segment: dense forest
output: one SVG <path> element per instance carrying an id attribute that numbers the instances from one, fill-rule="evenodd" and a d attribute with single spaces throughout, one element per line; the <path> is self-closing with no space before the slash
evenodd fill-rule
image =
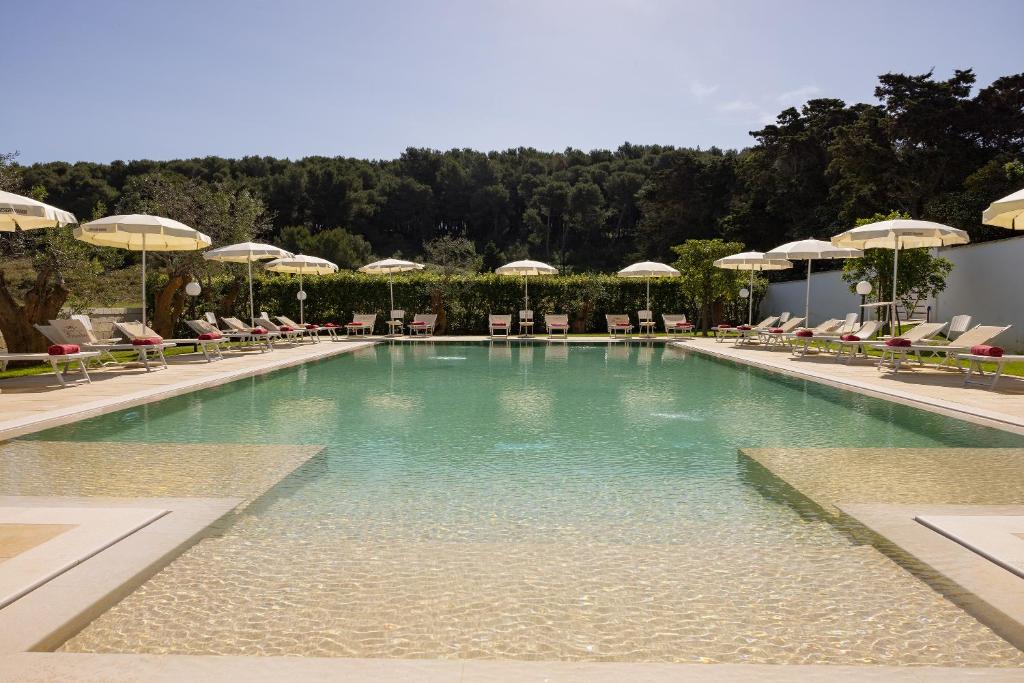
<path id="1" fill-rule="evenodd" d="M 967 229 L 975 241 L 1007 236 L 1005 232 L 980 226 L 979 213 L 991 201 L 1024 186 L 1024 74 L 1003 77 L 977 90 L 972 70 L 963 70 L 942 81 L 930 73 L 919 75 L 887 74 L 880 77 L 872 104 L 848 104 L 836 99 L 815 99 L 781 112 L 774 123 L 752 132 L 753 146 L 739 152 L 625 144 L 614 150 L 543 152 L 528 147 L 485 153 L 467 149 L 440 151 L 412 147 L 394 161 L 314 156 L 296 160 L 256 157 L 98 163 L 42 163 L 16 168 L 21 188 L 42 188 L 48 202 L 75 212 L 82 219 L 135 207 L 154 174 L 262 202 L 265 220 L 255 222 L 264 233 L 258 237 L 338 260 L 343 267 L 354 267 L 371 255 L 421 258 L 438 237 L 465 238 L 479 257 L 475 262 L 484 270 L 528 254 L 573 272 L 610 271 L 639 258 L 670 259 L 670 247 L 692 238 L 722 237 L 766 250 L 790 239 L 829 236 L 864 216 L 895 210 Z"/>

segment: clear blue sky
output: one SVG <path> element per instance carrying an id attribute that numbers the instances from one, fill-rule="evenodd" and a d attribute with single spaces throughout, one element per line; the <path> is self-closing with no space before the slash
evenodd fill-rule
<path id="1" fill-rule="evenodd" d="M 0 150 L 20 149 L 20 162 L 261 155 L 295 158 L 312 154 L 392 159 L 407 147 L 499 149 L 530 145 L 544 150 L 614 148 L 624 141 L 692 146 L 740 147 L 751 143 L 747 132 L 773 118 L 784 107 L 817 95 L 869 102 L 878 74 L 889 71 L 949 75 L 954 68 L 974 67 L 983 86 L 998 76 L 1024 71 L 1024 3 L 1020 0 L 949 1 L 850 0 L 689 0 L 361 0 L 304 0 L 4 1 L 0 60 L 5 96 L 0 115 Z"/>

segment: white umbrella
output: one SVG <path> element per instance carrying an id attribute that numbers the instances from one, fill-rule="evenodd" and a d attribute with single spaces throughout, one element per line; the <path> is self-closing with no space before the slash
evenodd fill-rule
<path id="1" fill-rule="evenodd" d="M 300 309 L 300 324 L 304 324 L 304 306 L 305 294 L 303 288 L 303 277 L 304 273 L 315 274 L 327 274 L 337 272 L 339 267 L 334 263 L 321 258 L 301 254 L 289 257 L 279 258 L 264 264 L 267 270 L 275 272 L 298 274 L 300 282 L 300 293 L 299 297 Z"/>
<path id="2" fill-rule="evenodd" d="M 988 208 L 983 212 L 982 219 L 983 224 L 1015 230 L 1024 230 L 1024 188 L 990 204 Z"/>
<path id="3" fill-rule="evenodd" d="M 73 214 L 31 198 L 0 190 L 0 232 L 7 232 L 14 231 L 16 227 L 25 230 L 41 228 L 63 227 L 78 222 Z"/>
<path id="4" fill-rule="evenodd" d="M 259 260 L 269 260 L 294 256 L 289 252 L 271 245 L 249 242 L 245 242 L 214 249 L 203 254 L 204 259 L 224 262 L 247 263 L 248 267 L 249 293 L 250 324 L 255 325 L 252 277 L 252 262 Z"/>
<path id="5" fill-rule="evenodd" d="M 807 276 L 805 300 L 805 326 L 810 326 L 809 304 L 810 298 L 810 287 L 812 262 L 816 259 L 858 258 L 863 256 L 863 252 L 857 249 L 838 246 L 823 240 L 807 239 L 787 243 L 769 251 L 765 255 L 770 259 L 807 260 Z"/>
<path id="6" fill-rule="evenodd" d="M 934 222 L 908 219 L 891 219 L 860 226 L 834 236 L 831 241 L 836 246 L 862 249 L 875 248 L 894 249 L 892 296 L 891 304 L 892 310 L 891 322 L 895 325 L 896 317 L 897 280 L 899 249 L 904 248 L 934 247 L 969 243 L 969 236 L 965 231 Z"/>
<path id="7" fill-rule="evenodd" d="M 374 262 L 363 266 L 358 269 L 361 272 L 371 274 L 388 274 L 389 278 L 389 286 L 391 310 L 394 310 L 393 282 L 392 274 L 399 272 L 405 272 L 415 270 L 420 270 L 424 268 L 423 264 L 393 258 L 389 258 Z"/>
<path id="8" fill-rule="evenodd" d="M 618 275 L 624 277 L 642 277 L 646 279 L 646 309 L 650 311 L 650 278 L 669 277 L 676 277 L 680 276 L 680 272 L 674 268 L 663 263 L 646 261 L 648 262 L 638 262 L 618 271 Z"/>
<path id="9" fill-rule="evenodd" d="M 94 245 L 121 248 L 142 252 L 142 324 L 147 325 L 146 306 L 146 251 L 192 251 L 208 248 L 212 243 L 208 236 L 184 224 L 169 218 L 144 214 L 110 216 L 86 223 L 75 229 L 74 234 L 75 238 Z"/>
<path id="10" fill-rule="evenodd" d="M 744 252 L 724 257 L 713 262 L 717 268 L 736 270 L 750 270 L 750 282 L 748 300 L 748 325 L 752 323 L 752 314 L 754 273 L 760 271 L 788 269 L 794 266 L 790 261 L 779 258 L 772 259 L 762 252 L 753 251 Z"/>
<path id="11" fill-rule="evenodd" d="M 496 269 L 494 273 L 506 275 L 523 275 L 525 283 L 524 288 L 525 304 L 524 309 L 529 311 L 528 284 L 528 277 L 532 275 L 554 275 L 558 273 L 557 269 L 547 264 L 538 261 L 528 260 L 521 260 L 506 264 Z"/>

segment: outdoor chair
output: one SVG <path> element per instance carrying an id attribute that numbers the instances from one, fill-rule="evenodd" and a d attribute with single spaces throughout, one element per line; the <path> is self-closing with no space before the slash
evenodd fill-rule
<path id="1" fill-rule="evenodd" d="M 388 330 L 388 337 L 401 336 L 404 325 L 405 311 L 400 309 L 392 309 L 389 313 L 389 317 L 386 323 Z"/>
<path id="2" fill-rule="evenodd" d="M 518 322 L 521 336 L 525 337 L 532 336 L 534 328 L 534 310 L 524 309 L 518 311 Z"/>
<path id="3" fill-rule="evenodd" d="M 223 336 L 216 336 L 212 335 L 199 335 L 194 339 L 166 339 L 162 341 L 177 345 L 192 345 L 196 348 L 201 350 L 207 362 L 223 359 L 220 349 L 220 344 L 224 342 Z M 139 322 L 114 322 L 114 327 L 129 340 L 161 338 L 156 332 Z"/>
<path id="4" fill-rule="evenodd" d="M 663 323 L 666 334 L 670 337 L 675 336 L 682 336 L 687 332 L 692 333 L 695 327 L 688 322 L 686 316 L 682 314 L 662 314 Z"/>
<path id="5" fill-rule="evenodd" d="M 625 338 L 631 336 L 633 327 L 628 315 L 624 314 L 605 314 L 609 336 L 614 339 L 618 335 Z"/>
<path id="6" fill-rule="evenodd" d="M 907 347 L 882 344 L 875 344 L 872 348 L 883 351 L 877 364 L 879 371 L 885 366 L 887 361 L 894 371 L 898 371 L 902 363 L 907 361 L 909 353 L 913 353 L 916 357 L 919 365 L 924 365 L 920 350 L 916 350 L 911 347 L 908 353 Z M 946 328 L 947 323 L 921 323 L 901 334 L 900 338 L 907 340 L 912 344 L 920 344 L 927 343 Z"/>
<path id="7" fill-rule="evenodd" d="M 556 338 L 567 339 L 569 329 L 568 314 L 548 314 L 544 316 L 544 324 L 548 334 L 548 339 Z"/>
<path id="8" fill-rule="evenodd" d="M 173 347 L 174 343 L 166 342 L 157 335 L 143 339 L 134 339 L 130 342 L 106 343 L 96 339 L 95 335 L 80 320 L 68 319 L 49 320 L 50 334 L 55 336 L 50 340 L 60 344 L 75 344 L 83 351 L 98 351 L 100 360 L 105 353 L 112 363 L 121 364 L 111 353 L 115 351 L 130 351 L 137 354 L 138 362 L 143 364 L 147 372 L 151 371 L 150 359 L 159 359 L 162 367 L 167 367 L 164 350 Z M 47 334 L 37 326 L 41 333 Z"/>
<path id="9" fill-rule="evenodd" d="M 640 335 L 644 335 L 649 337 L 653 336 L 656 328 L 656 324 L 653 318 L 653 314 L 651 310 L 638 310 L 638 331 Z"/>
<path id="10" fill-rule="evenodd" d="M 508 339 L 510 332 L 512 315 L 499 314 L 489 314 L 488 327 L 490 338 L 503 337 Z"/>
<path id="11" fill-rule="evenodd" d="M 345 325 L 346 333 L 349 337 L 354 336 L 365 336 L 373 333 L 377 316 L 376 314 L 353 314 L 353 321 Z"/>
<path id="12" fill-rule="evenodd" d="M 956 343 L 946 344 L 923 344 L 919 343 L 901 347 L 903 353 L 920 352 L 944 357 L 937 367 L 953 367 L 959 370 L 963 370 L 958 361 L 958 355 L 970 355 L 972 347 L 987 345 L 1001 334 L 1010 329 L 1012 325 L 1002 326 L 983 326 L 979 325 L 965 332 L 957 338 Z"/>
<path id="13" fill-rule="evenodd" d="M 407 328 L 410 336 L 433 336 L 437 317 L 437 314 L 418 314 L 414 315 L 413 321 L 409 324 Z"/>

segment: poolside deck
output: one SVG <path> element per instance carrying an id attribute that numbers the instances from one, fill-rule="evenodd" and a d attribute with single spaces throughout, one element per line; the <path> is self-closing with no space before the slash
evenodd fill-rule
<path id="1" fill-rule="evenodd" d="M 730 342 L 717 342 L 712 338 L 695 337 L 673 342 L 674 347 L 866 394 L 1006 430 L 1024 433 L 1024 379 L 1005 375 L 995 391 L 979 385 L 964 385 L 962 372 L 925 365 L 907 364 L 899 373 L 879 372 L 873 359 L 858 359 L 849 365 L 834 360 L 834 354 L 813 354 L 798 358 L 787 350 L 772 350 L 757 346 L 736 347 Z"/>
<path id="2" fill-rule="evenodd" d="M 123 367 L 113 366 L 90 372 L 92 383 L 61 388 L 52 373 L 3 380 L 0 384 L 0 440 L 7 439 L 97 415 L 293 366 L 371 347 L 376 341 L 330 341 L 314 344 L 280 345 L 273 352 L 241 351 L 225 352 L 224 360 L 207 363 L 201 353 L 168 356 L 168 368 L 149 372 L 137 365 Z"/>

